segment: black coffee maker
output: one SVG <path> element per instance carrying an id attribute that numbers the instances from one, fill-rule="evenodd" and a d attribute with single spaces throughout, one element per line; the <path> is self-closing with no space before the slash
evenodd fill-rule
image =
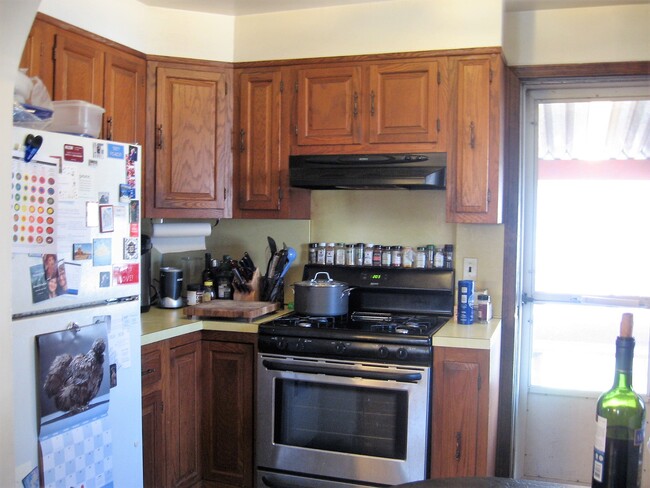
<path id="1" fill-rule="evenodd" d="M 141 271 L 141 275 L 140 279 L 141 285 L 140 301 L 141 305 L 141 313 L 148 312 L 151 305 L 151 251 L 152 247 L 151 238 L 147 235 L 141 234 L 141 262 L 140 267 Z"/>

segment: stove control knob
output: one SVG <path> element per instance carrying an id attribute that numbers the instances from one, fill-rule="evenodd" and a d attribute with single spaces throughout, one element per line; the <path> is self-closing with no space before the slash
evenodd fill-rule
<path id="1" fill-rule="evenodd" d="M 296 350 L 300 351 L 304 351 L 305 349 L 305 344 L 303 340 L 299 339 L 297 343 L 296 344 Z"/>
<path id="2" fill-rule="evenodd" d="M 346 351 L 346 347 L 345 343 L 341 342 L 337 342 L 335 345 L 335 351 L 340 354 Z"/>
<path id="3" fill-rule="evenodd" d="M 385 346 L 380 346 L 378 350 L 378 357 L 381 358 L 387 358 L 389 354 L 389 349 Z"/>
<path id="4" fill-rule="evenodd" d="M 276 345 L 278 350 L 284 350 L 286 349 L 288 345 L 285 339 L 279 339 Z"/>
<path id="5" fill-rule="evenodd" d="M 408 352 L 406 348 L 399 348 L 397 351 L 397 358 L 401 360 L 405 360 L 407 358 L 408 354 Z"/>

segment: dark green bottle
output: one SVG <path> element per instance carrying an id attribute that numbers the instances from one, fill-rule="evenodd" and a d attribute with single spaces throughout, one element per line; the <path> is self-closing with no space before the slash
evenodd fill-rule
<path id="1" fill-rule="evenodd" d="M 616 369 L 613 387 L 601 395 L 597 404 L 596 420 L 597 424 L 592 475 L 592 487 L 623 488 L 641 488 L 642 460 L 644 444 L 645 408 L 643 399 L 632 390 L 632 369 L 635 341 L 632 334 L 633 318 L 632 313 L 625 313 L 622 318 L 620 334 L 616 341 Z"/>

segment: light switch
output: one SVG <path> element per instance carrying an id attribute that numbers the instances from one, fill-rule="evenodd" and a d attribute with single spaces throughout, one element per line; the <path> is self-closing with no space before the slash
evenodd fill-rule
<path id="1" fill-rule="evenodd" d="M 463 263 L 463 280 L 476 280 L 477 276 L 477 272 L 478 260 L 477 258 L 464 258 Z"/>

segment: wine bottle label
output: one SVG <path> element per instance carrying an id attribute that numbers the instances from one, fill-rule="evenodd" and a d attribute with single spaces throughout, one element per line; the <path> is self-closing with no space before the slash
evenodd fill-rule
<path id="1" fill-rule="evenodd" d="M 644 432 L 645 426 L 642 426 L 641 428 L 634 431 L 634 446 L 639 446 L 643 444 L 644 440 Z"/>
<path id="2" fill-rule="evenodd" d="M 601 416 L 597 416 L 596 423 L 596 430 L 594 446 L 593 473 L 593 479 L 599 482 L 603 482 L 603 470 L 604 466 L 606 442 L 607 424 L 607 419 Z"/>

